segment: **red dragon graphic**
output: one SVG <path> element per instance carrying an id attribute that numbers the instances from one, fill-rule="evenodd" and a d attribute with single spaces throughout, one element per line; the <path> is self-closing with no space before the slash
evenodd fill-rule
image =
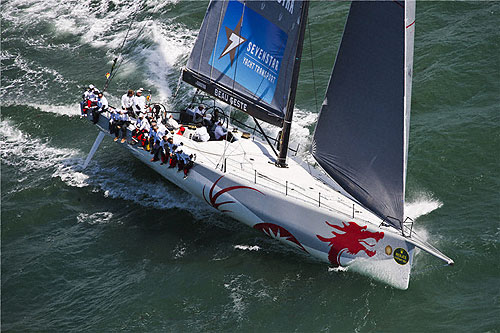
<path id="1" fill-rule="evenodd" d="M 302 245 L 289 231 L 282 227 L 278 225 L 271 223 L 258 223 L 252 227 L 263 232 L 267 235 L 273 238 L 285 240 L 292 243 L 295 246 L 301 249 L 307 253 L 308 252 Z"/>
<path id="2" fill-rule="evenodd" d="M 220 180 L 225 176 L 223 175 L 216 180 L 211 187 L 208 196 L 209 196 L 209 200 L 208 201 L 205 195 L 205 188 L 206 186 L 203 187 L 202 194 L 204 199 L 208 204 L 217 209 L 222 205 L 231 203 L 235 203 L 235 201 L 226 201 L 218 203 L 216 202 L 218 198 L 218 197 L 227 192 L 238 189 L 249 189 L 257 192 L 263 195 L 265 195 L 265 194 L 258 190 L 254 188 L 246 186 L 240 186 L 242 185 L 228 187 L 217 192 L 215 195 L 213 194 L 215 187 Z M 227 210 L 221 210 L 221 212 L 231 212 L 233 211 Z"/>
<path id="3" fill-rule="evenodd" d="M 335 237 L 327 238 L 317 235 L 315 236 L 322 241 L 330 244 L 331 248 L 328 255 L 328 259 L 334 267 L 340 266 L 340 258 L 343 253 L 346 252 L 350 254 L 355 255 L 362 251 L 364 251 L 369 257 L 373 257 L 377 252 L 368 249 L 373 248 L 377 242 L 381 240 L 384 236 L 384 232 L 372 232 L 367 230 L 367 226 L 360 226 L 354 222 L 348 222 L 341 227 L 329 223 L 325 221 L 326 224 L 335 229 L 331 232 Z M 365 240 L 370 238 L 375 240 L 375 244 L 370 244 Z"/>

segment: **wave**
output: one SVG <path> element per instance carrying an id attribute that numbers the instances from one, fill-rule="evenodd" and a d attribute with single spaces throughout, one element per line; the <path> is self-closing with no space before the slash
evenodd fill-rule
<path id="1" fill-rule="evenodd" d="M 113 213 L 109 212 L 98 212 L 96 213 L 90 214 L 84 213 L 80 213 L 77 217 L 77 222 L 79 223 L 96 224 L 105 224 L 110 222 L 113 216 Z"/>
<path id="2" fill-rule="evenodd" d="M 53 147 L 47 142 L 24 133 L 8 120 L 1 120 L 0 125 L 0 133 L 2 141 L 0 148 L 0 155 L 4 164 L 15 168 L 24 177 L 29 175 L 40 174 L 40 171 L 46 170 L 54 178 L 58 178 L 67 186 L 80 188 L 91 187 L 92 192 L 102 193 L 103 197 L 115 198 L 133 202 L 141 206 L 162 209 L 171 209 L 175 208 L 189 211 L 194 217 L 201 219 L 210 216 L 221 216 L 210 207 L 201 203 L 199 199 L 161 180 L 151 181 L 134 177 L 134 168 L 114 167 L 107 167 L 95 160 L 91 161 L 87 169 L 81 170 L 85 157 L 80 150 Z M 90 218 L 83 215 L 79 217 L 82 222 Z M 132 155 L 127 157 L 133 159 Z"/>
<path id="3" fill-rule="evenodd" d="M 156 13 L 166 13 L 178 1 L 151 1 L 147 2 L 127 1 L 105 1 L 97 3 L 90 1 L 71 1 L 62 3 L 54 0 L 28 2 L 19 0 L 2 3 L 2 19 L 9 23 L 3 33 L 11 43 L 19 44 L 30 49 L 30 53 L 2 51 L 2 61 L 4 73 L 18 73 L 14 75 L 3 75 L 0 91 L 2 98 L 22 105 L 29 100 L 51 100 L 55 97 L 43 91 L 57 89 L 62 99 L 79 99 L 74 92 L 76 86 L 85 87 L 78 81 L 83 74 L 67 70 L 68 63 L 63 60 L 58 63 L 51 62 L 49 57 L 31 57 L 32 53 L 62 52 L 62 59 L 69 59 L 76 54 L 83 53 L 82 58 L 91 60 L 88 53 L 95 53 L 97 58 L 104 52 L 109 64 L 122 50 L 121 64 L 116 79 L 135 83 L 130 88 L 136 89 L 140 86 L 154 90 L 157 96 L 153 96 L 154 100 L 167 104 L 171 95 L 171 84 L 178 81 L 167 78 L 177 73 L 181 59 L 185 59 L 194 41 L 194 33 L 180 23 L 175 23 L 172 18 L 160 17 Z M 50 30 L 43 34 L 29 32 L 37 26 Z M 96 77 L 96 67 L 92 66 L 93 72 L 86 76 Z M 88 67 L 88 63 L 79 64 L 80 71 Z M 112 102 L 118 103 L 118 98 L 107 98 Z M 121 50 L 125 36 L 129 37 Z M 118 86 L 111 85 L 111 90 Z M 134 16 L 139 8 L 138 16 Z M 20 35 L 20 31 L 26 32 Z"/>
<path id="4" fill-rule="evenodd" d="M 1 120 L 0 125 L 0 134 L 2 142 L 0 146 L 0 154 L 3 164 L 14 167 L 22 174 L 31 173 L 52 167 L 78 154 L 78 151 L 71 149 L 51 147 L 49 144 L 38 138 L 34 138 L 29 135 L 24 133 L 20 130 L 8 120 Z"/>
<path id="5" fill-rule="evenodd" d="M 234 248 L 239 250 L 254 251 L 259 251 L 261 249 L 260 247 L 256 245 L 252 246 L 246 245 L 235 245 Z"/>
<path id="6" fill-rule="evenodd" d="M 407 216 L 415 220 L 421 216 L 428 214 L 433 211 L 441 207 L 442 207 L 443 203 L 433 197 L 433 195 L 427 192 L 421 192 L 414 195 L 412 199 L 411 199 L 405 203 L 405 212 Z"/>
<path id="7" fill-rule="evenodd" d="M 133 176 L 134 169 L 119 167 L 107 167 L 102 165 L 98 162 L 93 160 L 85 170 L 82 170 L 82 164 L 85 158 L 78 158 L 74 159 L 68 159 L 57 164 L 57 169 L 52 175 L 53 178 L 60 178 L 67 186 L 76 187 L 92 187 L 92 192 L 99 192 L 106 198 L 121 199 L 132 202 L 141 206 L 165 210 L 176 208 L 190 212 L 195 218 L 200 219 L 216 214 L 219 215 L 209 207 L 201 203 L 199 199 L 186 192 L 171 185 L 162 180 L 154 181 L 149 181 Z"/>

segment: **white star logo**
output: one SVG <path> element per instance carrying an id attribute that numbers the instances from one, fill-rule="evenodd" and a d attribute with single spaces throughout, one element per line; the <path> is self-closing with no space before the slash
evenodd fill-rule
<path id="1" fill-rule="evenodd" d="M 222 57 L 246 41 L 245 39 L 231 31 L 231 34 L 228 39 L 228 44 L 230 40 L 230 44 L 227 46 L 226 47 L 220 57 Z M 227 27 L 225 28 L 229 30 Z"/>
<path id="2" fill-rule="evenodd" d="M 233 64 L 237 47 L 246 42 L 246 39 L 239 35 L 240 33 L 243 16 L 243 14 L 234 30 L 233 30 L 225 26 L 227 41 L 227 43 L 224 49 L 219 58 L 220 60 L 224 55 L 230 54 L 231 66 Z"/>

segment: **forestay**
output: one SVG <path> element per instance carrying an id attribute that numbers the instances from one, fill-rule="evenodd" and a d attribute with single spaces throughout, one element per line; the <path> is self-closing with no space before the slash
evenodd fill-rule
<path id="1" fill-rule="evenodd" d="M 359 202 L 397 228 L 401 228 L 404 212 L 404 186 L 406 174 L 406 167 L 411 85 L 411 70 L 413 55 L 413 33 L 408 36 L 412 40 L 406 43 L 406 57 L 410 61 L 405 61 L 405 3 L 393 1 L 364 1 L 352 3 L 339 50 L 315 131 L 312 149 L 313 155 L 326 172 Z M 410 19 L 413 23 L 414 3 L 411 3 Z"/>
<path id="2" fill-rule="evenodd" d="M 302 1 L 241 1 L 232 0 L 228 1 L 212 1 L 209 5 L 197 39 L 183 74 L 183 80 L 227 103 L 257 118 L 274 125 L 281 126 L 286 109 L 295 57 L 301 13 L 303 5 Z"/>

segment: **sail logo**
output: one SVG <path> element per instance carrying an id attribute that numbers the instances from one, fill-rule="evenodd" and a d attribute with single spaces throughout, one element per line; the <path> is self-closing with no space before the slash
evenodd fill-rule
<path id="1" fill-rule="evenodd" d="M 219 57 L 220 60 L 223 57 L 228 54 L 230 55 L 231 67 L 233 64 L 236 52 L 236 48 L 242 44 L 247 40 L 240 35 L 241 26 L 243 15 L 242 15 L 235 29 L 232 30 L 226 26 L 225 28 L 227 39 L 227 43 L 223 51 Z"/>
<path id="2" fill-rule="evenodd" d="M 335 267 L 341 266 L 340 258 L 344 254 L 357 255 L 361 252 L 363 252 L 369 257 L 373 257 L 376 253 L 376 251 L 371 250 L 384 236 L 384 232 L 372 232 L 367 230 L 367 226 L 360 226 L 354 222 L 343 223 L 342 227 L 325 222 L 326 224 L 334 229 L 331 233 L 335 236 L 328 238 L 318 235 L 316 235 L 318 239 L 329 244 L 331 247 L 328 254 L 328 258 L 331 264 Z M 368 242 L 369 239 L 373 239 L 372 243 Z"/>
<path id="3" fill-rule="evenodd" d="M 277 26 L 250 8 L 235 0 L 228 1 L 228 3 L 212 54 L 209 60 L 209 65 L 221 72 L 228 78 L 242 86 L 258 99 L 271 104 L 276 88 L 288 35 Z"/>
<path id="4" fill-rule="evenodd" d="M 294 2 L 294 0 L 277 0 L 277 3 L 282 5 L 290 14 L 293 14 Z"/>

